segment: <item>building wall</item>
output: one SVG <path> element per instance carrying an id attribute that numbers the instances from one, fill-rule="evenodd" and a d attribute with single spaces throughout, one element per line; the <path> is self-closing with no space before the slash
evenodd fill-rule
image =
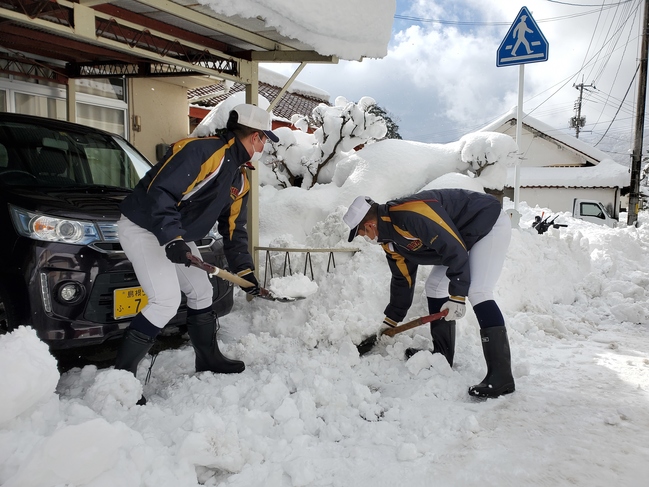
<path id="1" fill-rule="evenodd" d="M 585 158 L 570 150 L 565 149 L 553 140 L 544 138 L 533 134 L 524 127 L 522 129 L 520 148 L 523 154 L 522 166 L 529 167 L 556 166 L 580 166 L 586 163 Z M 498 129 L 498 132 L 507 134 L 516 140 L 516 125 L 507 124 Z"/>
<path id="2" fill-rule="evenodd" d="M 131 120 L 129 141 L 144 155 L 152 162 L 157 162 L 156 145 L 161 144 L 169 145 L 189 135 L 189 123 L 187 93 L 186 87 L 154 79 L 132 78 L 129 82 L 129 111 Z M 140 130 L 137 130 L 135 122 L 139 116 Z"/>
<path id="3" fill-rule="evenodd" d="M 619 214 L 619 194 L 617 188 L 584 188 L 542 187 L 521 187 L 519 196 L 521 201 L 523 201 L 532 208 L 538 206 L 541 208 L 548 208 L 553 212 L 568 212 L 572 213 L 574 198 L 594 200 L 602 203 L 613 217 L 617 218 Z M 505 195 L 513 201 L 514 197 L 513 192 L 513 188 L 505 188 Z"/>

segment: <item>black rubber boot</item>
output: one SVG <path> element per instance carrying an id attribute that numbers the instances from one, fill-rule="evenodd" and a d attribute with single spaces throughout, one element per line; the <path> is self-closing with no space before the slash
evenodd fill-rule
<path id="1" fill-rule="evenodd" d="M 149 351 L 155 342 L 155 338 L 149 336 L 136 330 L 130 328 L 126 330 L 121 346 L 118 351 L 115 363 L 115 369 L 126 370 L 136 375 L 138 365 Z M 143 395 L 136 404 L 141 405 L 146 404 L 146 399 Z"/>
<path id="2" fill-rule="evenodd" d="M 245 369 L 245 364 L 241 361 L 229 359 L 222 354 L 219 349 L 217 339 L 217 332 L 219 328 L 218 320 L 215 312 L 211 311 L 210 312 L 187 316 L 187 326 L 190 339 L 196 355 L 196 372 L 209 371 L 216 373 L 242 373 Z"/>
<path id="3" fill-rule="evenodd" d="M 430 329 L 434 347 L 431 353 L 440 353 L 444 355 L 451 367 L 453 364 L 455 345 L 456 327 L 456 322 L 442 319 L 430 323 Z M 422 350 L 414 348 L 408 348 L 405 352 L 406 358 L 410 358 L 415 354 Z"/>
<path id="4" fill-rule="evenodd" d="M 477 397 L 492 398 L 515 392 L 515 384 L 511 369 L 511 360 L 509 343 L 507 333 L 505 326 L 497 326 L 481 329 L 482 347 L 487 366 L 487 374 L 481 383 L 470 387 L 468 391 L 469 395 Z"/>
<path id="5" fill-rule="evenodd" d="M 452 321 L 441 320 L 431 324 L 431 335 L 433 339 L 434 347 L 433 353 L 442 353 L 446 358 L 450 366 L 453 366 L 454 353 L 455 349 L 456 325 L 456 321 L 452 320 Z"/>

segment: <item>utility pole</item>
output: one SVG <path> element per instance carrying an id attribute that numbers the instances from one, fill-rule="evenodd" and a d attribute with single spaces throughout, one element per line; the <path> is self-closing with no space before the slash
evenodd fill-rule
<path id="1" fill-rule="evenodd" d="M 647 75 L 647 61 L 649 46 L 649 0 L 645 0 L 644 5 L 642 40 L 640 59 L 637 102 L 636 111 L 634 141 L 634 146 L 632 156 L 630 187 L 629 202 L 627 224 L 637 226 L 637 218 L 639 209 L 640 195 L 640 181 L 644 127 L 646 95 Z"/>
<path id="2" fill-rule="evenodd" d="M 584 85 L 582 77 L 582 82 L 578 85 L 572 85 L 579 90 L 579 97 L 574 107 L 577 113 L 576 117 L 570 117 L 569 124 L 570 128 L 574 128 L 576 132 L 576 138 L 579 138 L 580 129 L 585 126 L 585 117 L 581 116 L 582 99 L 583 93 L 584 88 L 592 88 L 596 89 L 594 85 Z"/>

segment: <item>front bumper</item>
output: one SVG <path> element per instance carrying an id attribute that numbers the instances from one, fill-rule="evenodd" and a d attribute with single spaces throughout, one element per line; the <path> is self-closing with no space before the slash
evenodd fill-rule
<path id="1" fill-rule="evenodd" d="M 28 300 L 21 322 L 34 328 L 41 339 L 53 349 L 63 349 L 96 345 L 121 336 L 129 324 L 132 317 L 116 320 L 113 315 L 113 290 L 139 286 L 135 273 L 118 244 L 111 243 L 108 250 L 97 245 L 80 247 L 66 244 L 35 242 L 31 241 L 27 251 L 17 259 L 22 262 L 22 274 L 25 280 Z M 214 310 L 221 316 L 230 312 L 233 301 L 233 290 L 231 284 L 220 279 L 211 279 L 214 289 Z M 199 245 L 202 259 L 220 267 L 226 266 L 220 241 L 205 238 Z M 183 295 L 181 306 L 177 314 L 164 329 L 163 333 L 171 334 L 186 322 L 186 301 Z M 78 296 L 74 299 L 67 301 L 62 298 L 62 290 L 68 284 L 80 290 Z"/>

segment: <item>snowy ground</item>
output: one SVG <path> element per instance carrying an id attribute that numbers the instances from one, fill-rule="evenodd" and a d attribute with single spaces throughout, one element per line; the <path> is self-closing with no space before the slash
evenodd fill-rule
<path id="1" fill-rule="evenodd" d="M 570 226 L 539 235 L 529 228 L 536 213 L 522 204 L 521 229 L 515 231 L 497 294 L 507 320 L 517 392 L 496 400 L 479 401 L 468 397 L 467 387 L 481 380 L 485 371 L 476 319 L 471 310 L 458 324 L 456 363 L 452 371 L 442 357 L 421 353 L 405 362 L 403 350 L 410 345 L 430 345 L 430 335 L 424 326 L 381 342 L 372 354 L 359 358 L 354 344 L 377 329 L 387 297 L 388 270 L 380 248 L 357 239 L 361 251 L 351 257 L 338 253 L 334 272 L 326 273 L 326 255 L 313 255 L 317 292 L 293 304 L 248 301 L 237 291 L 234 311 L 222 319 L 222 350 L 248 364 L 243 375 L 194 374 L 192 348 L 162 351 L 156 360 L 150 382 L 143 387 L 150 404 L 144 407 L 134 406 L 151 359 L 143 360 L 136 380 L 126 372 L 87 366 L 58 376 L 54 360 L 28 328 L 0 338 L 0 388 L 4 399 L 0 405 L 0 484 L 7 486 L 276 486 L 562 486 L 644 486 L 649 472 L 649 298 L 649 220 L 643 212 L 640 226 L 609 229 L 561 217 Z M 315 227 L 311 239 L 340 237 L 343 246 L 346 229 L 340 221 L 343 207 Z M 428 273 L 419 272 L 417 296 L 408 318 L 426 314 L 423 281 Z M 291 279 L 304 284 L 302 276 L 281 279 L 290 289 Z"/>

